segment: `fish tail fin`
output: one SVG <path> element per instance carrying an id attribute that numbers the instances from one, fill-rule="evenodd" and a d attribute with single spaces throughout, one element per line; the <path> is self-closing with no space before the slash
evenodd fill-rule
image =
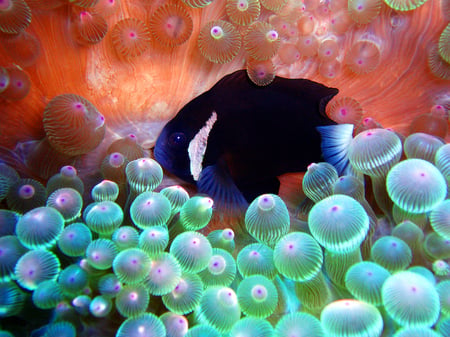
<path id="1" fill-rule="evenodd" d="M 353 132 L 354 124 L 338 124 L 336 125 L 319 126 L 317 129 L 321 135 L 321 147 L 323 156 L 326 161 L 334 166 L 340 175 L 346 173 L 349 167 L 348 148 L 353 138 Z"/>

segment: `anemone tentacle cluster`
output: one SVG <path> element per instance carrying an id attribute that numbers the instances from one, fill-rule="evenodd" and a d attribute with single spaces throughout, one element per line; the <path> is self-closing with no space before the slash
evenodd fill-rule
<path id="1" fill-rule="evenodd" d="M 215 0 L 45 0 L 0 0 L 0 336 L 252 336 L 426 336 L 445 337 L 450 335 L 450 152 L 448 131 L 450 103 L 450 2 L 446 0 Z M 329 163 L 311 163 L 303 180 L 286 178 L 279 195 L 263 194 L 250 203 L 243 214 L 228 215 L 210 198 L 170 181 L 150 152 L 162 125 L 191 98 L 209 88 L 222 75 L 244 67 L 255 86 L 269 86 L 275 75 L 292 78 L 305 77 L 340 89 L 340 93 L 326 106 L 327 115 L 338 123 L 355 124 L 355 134 L 349 148 L 350 167 L 341 177 Z"/>

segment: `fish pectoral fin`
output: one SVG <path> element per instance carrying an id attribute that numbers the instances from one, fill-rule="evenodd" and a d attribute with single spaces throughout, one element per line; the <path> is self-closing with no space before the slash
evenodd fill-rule
<path id="1" fill-rule="evenodd" d="M 198 192 L 208 194 L 214 201 L 215 206 L 222 209 L 239 210 L 244 210 L 247 208 L 248 204 L 244 196 L 236 185 L 228 170 L 225 165 L 218 163 L 220 164 L 211 165 L 206 167 L 201 171 L 199 179 L 197 182 Z"/>
<path id="2" fill-rule="evenodd" d="M 349 146 L 353 138 L 353 132 L 354 124 L 338 124 L 334 125 L 320 126 L 316 128 L 321 135 L 321 147 L 323 156 L 326 161 L 334 166 L 340 176 L 346 173 L 349 166 L 348 151 Z"/>
<path id="3" fill-rule="evenodd" d="M 246 200 L 250 203 L 256 198 L 261 195 L 270 193 L 271 194 L 278 194 L 280 186 L 280 181 L 276 176 L 257 180 L 252 180 L 246 179 L 245 181 L 237 182 L 237 186 L 242 193 Z"/>

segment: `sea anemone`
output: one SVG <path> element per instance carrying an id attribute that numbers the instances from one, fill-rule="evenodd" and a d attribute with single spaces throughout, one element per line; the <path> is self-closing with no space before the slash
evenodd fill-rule
<path id="1" fill-rule="evenodd" d="M 248 232 L 258 241 L 271 246 L 280 239 L 283 235 L 287 234 L 290 225 L 289 214 L 286 206 L 282 199 L 279 196 L 271 194 L 263 194 L 255 199 L 249 206 L 245 214 L 245 225 Z"/>
<path id="2" fill-rule="evenodd" d="M 133 222 L 136 226 L 142 229 L 145 229 L 149 227 L 165 225 L 171 214 L 171 205 L 168 199 L 162 194 L 147 191 L 139 194 L 130 206 L 130 215 Z"/>
<path id="3" fill-rule="evenodd" d="M 147 50 L 150 46 L 150 32 L 146 24 L 142 21 L 136 18 L 126 18 L 116 23 L 112 29 L 111 34 L 112 43 L 118 57 L 126 59 L 131 59 L 139 56 Z"/>
<path id="4" fill-rule="evenodd" d="M 269 337 L 273 336 L 273 328 L 271 324 L 267 321 L 263 319 L 251 317 L 245 317 L 240 319 L 237 323 L 234 324 L 230 332 L 229 336 L 231 337 L 250 336 Z"/>
<path id="5" fill-rule="evenodd" d="M 79 217 L 82 209 L 83 203 L 82 197 L 78 191 L 72 188 L 63 188 L 55 190 L 48 198 L 46 205 L 55 209 L 63 216 L 65 222 L 69 222 L 69 223 Z"/>
<path id="6" fill-rule="evenodd" d="M 237 289 L 237 296 L 240 308 L 244 314 L 251 317 L 266 318 L 272 314 L 277 306 L 278 302 L 278 293 L 274 283 L 267 278 L 261 275 L 252 275 L 242 280 Z"/>
<path id="7" fill-rule="evenodd" d="M 212 255 L 207 267 L 198 273 L 199 277 L 200 276 L 205 287 L 216 286 L 229 286 L 235 278 L 236 274 L 236 263 L 232 255 L 228 252 L 222 249 L 218 248 L 213 248 Z"/>
<path id="8" fill-rule="evenodd" d="M 138 315 L 143 313 L 147 308 L 149 303 L 150 297 L 149 293 L 146 287 L 141 284 L 135 284 L 131 285 L 125 285 L 117 294 L 115 300 L 116 309 L 122 316 L 127 317 L 134 317 Z"/>
<path id="9" fill-rule="evenodd" d="M 173 241 L 170 247 L 170 252 L 178 261 L 184 272 L 191 273 L 196 273 L 206 268 L 212 256 L 212 249 L 211 245 L 205 236 L 198 232 L 190 231 L 186 231 L 176 237 Z"/>
<path id="10" fill-rule="evenodd" d="M 61 233 L 58 239 L 57 243 L 58 247 L 65 255 L 73 257 L 77 256 L 81 256 L 85 254 L 86 249 L 92 240 L 92 233 L 86 225 L 82 223 L 73 223 L 64 228 Z"/>
<path id="11" fill-rule="evenodd" d="M 227 251 L 232 254 L 234 252 L 235 246 L 235 235 L 234 231 L 230 228 L 224 228 L 226 229 L 212 231 L 208 234 L 207 238 L 211 244 L 212 248 L 218 248 L 223 249 Z"/>
<path id="12" fill-rule="evenodd" d="M 144 283 L 151 295 L 159 296 L 167 294 L 174 290 L 181 279 L 182 269 L 176 258 L 175 258 L 173 254 L 164 252 L 152 258 L 151 263 L 151 268 L 144 280 Z"/>
<path id="13" fill-rule="evenodd" d="M 114 242 L 108 239 L 101 238 L 92 241 L 86 248 L 86 258 L 90 265 L 95 268 L 101 270 L 105 270 L 111 268 L 114 260 L 118 252 L 117 248 Z"/>
<path id="14" fill-rule="evenodd" d="M 185 336 L 188 330 L 188 320 L 183 316 L 175 314 L 172 312 L 167 312 L 160 316 L 160 318 L 166 329 L 167 337 L 181 337 Z"/>
<path id="15" fill-rule="evenodd" d="M 118 249 L 122 251 L 129 248 L 134 248 L 138 246 L 139 238 L 139 234 L 135 227 L 127 226 L 121 226 L 114 231 L 112 235 L 112 240 L 116 245 Z"/>
<path id="16" fill-rule="evenodd" d="M 390 276 L 385 282 L 382 288 L 382 299 L 385 310 L 394 321 L 403 326 L 414 327 L 429 327 L 435 324 L 439 316 L 440 309 L 439 296 L 435 286 L 422 276 L 413 272 L 405 271 L 401 271 Z"/>
<path id="17" fill-rule="evenodd" d="M 118 253 L 114 259 L 112 264 L 113 270 L 115 274 L 121 282 L 128 284 L 137 284 L 142 282 L 146 277 L 150 271 L 152 266 L 152 262 L 147 254 L 142 250 L 138 248 L 128 248 Z"/>
<path id="18" fill-rule="evenodd" d="M 37 288 L 41 282 L 48 280 L 56 280 L 57 276 L 60 271 L 60 262 L 57 256 L 51 252 L 41 249 L 29 251 L 20 257 L 15 267 L 15 277 L 19 285 L 28 290 L 33 290 Z"/>
<path id="19" fill-rule="evenodd" d="M 279 240 L 275 246 L 273 258 L 275 266 L 282 275 L 289 279 L 296 281 L 307 281 L 311 279 L 319 273 L 321 269 L 323 261 L 323 254 L 320 246 L 314 238 L 308 234 L 300 232 L 293 232 L 286 235 Z"/>
<path id="20" fill-rule="evenodd" d="M 103 180 L 92 188 L 91 192 L 91 196 L 92 198 L 95 202 L 108 201 L 112 201 L 114 202 L 117 198 L 119 194 L 119 187 L 116 182 L 108 180 Z"/>
<path id="21" fill-rule="evenodd" d="M 381 315 L 377 308 L 374 306 L 365 302 L 351 299 L 342 299 L 331 303 L 324 308 L 320 316 L 321 323 L 324 330 L 327 335 L 336 337 L 353 336 L 357 336 L 364 335 L 368 337 L 380 337 L 383 330 L 383 320 Z"/>
<path id="22" fill-rule="evenodd" d="M 149 227 L 140 233 L 139 237 L 138 246 L 150 256 L 155 256 L 164 251 L 167 246 L 169 242 L 169 233 L 167 228 L 163 226 L 152 226 L 154 227 Z"/>
<path id="23" fill-rule="evenodd" d="M 376 241 L 372 247 L 371 253 L 371 257 L 373 261 L 377 263 L 391 272 L 395 272 L 403 270 L 407 268 L 410 264 L 412 260 L 412 254 L 411 250 L 407 244 L 402 240 L 394 236 L 383 236 Z"/>
<path id="24" fill-rule="evenodd" d="M 50 248 L 55 244 L 64 227 L 64 219 L 58 211 L 50 207 L 38 207 L 28 212 L 21 217 L 16 226 L 16 234 L 22 245 L 30 249 L 43 248 Z"/>
<path id="25" fill-rule="evenodd" d="M 10 235 L 0 236 L 0 282 L 7 282 L 14 278 L 14 269 L 17 262 L 22 255 L 26 252 L 26 248 L 22 245 L 16 236 Z"/>
<path id="26" fill-rule="evenodd" d="M 185 315 L 193 311 L 199 304 L 203 294 L 203 284 L 200 277 L 196 274 L 191 274 L 183 273 L 178 283 L 172 291 L 162 296 L 162 300 L 166 307 L 171 311 L 177 314 L 181 315 Z"/>
<path id="27" fill-rule="evenodd" d="M 291 313 L 284 316 L 279 320 L 275 327 L 274 334 L 275 337 L 293 336 L 300 337 L 312 336 L 321 337 L 325 336 L 321 323 L 317 318 L 310 314 L 301 312 L 294 312 L 296 313 Z"/>
<path id="28" fill-rule="evenodd" d="M 241 312 L 237 296 L 233 289 L 226 287 L 211 287 L 206 289 L 201 299 L 199 307 L 199 314 L 202 320 L 203 320 L 223 333 L 230 331 L 233 326 L 240 318 Z"/>
<path id="29" fill-rule="evenodd" d="M 202 229 L 208 224 L 211 219 L 213 210 L 213 206 L 214 202 L 210 197 L 195 196 L 188 200 L 181 206 L 180 211 L 180 221 L 183 227 L 187 230 L 193 231 Z"/>
<path id="30" fill-rule="evenodd" d="M 76 264 L 72 264 L 63 269 L 60 273 L 58 277 L 58 283 L 64 295 L 77 295 L 81 294 L 84 289 L 88 286 L 88 275 L 86 271 Z"/>
<path id="31" fill-rule="evenodd" d="M 237 257 L 237 266 L 240 273 L 243 277 L 247 277 L 251 275 L 257 274 L 265 276 L 273 280 L 277 273 L 273 259 L 274 254 L 273 249 L 268 246 L 264 244 L 258 243 L 253 243 L 255 244 L 250 244 L 242 248 Z"/>

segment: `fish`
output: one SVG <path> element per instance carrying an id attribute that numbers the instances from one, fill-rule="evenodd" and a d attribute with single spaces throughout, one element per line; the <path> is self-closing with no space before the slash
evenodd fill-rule
<path id="1" fill-rule="evenodd" d="M 309 164 L 326 160 L 336 167 L 338 172 L 344 172 L 348 164 L 346 150 L 352 138 L 353 124 L 338 124 L 329 118 L 325 112 L 326 105 L 340 90 L 306 79 L 289 79 L 276 76 L 272 83 L 263 87 L 255 85 L 248 77 L 245 70 L 238 70 L 222 78 L 210 89 L 187 103 L 163 128 L 155 143 L 154 156 L 164 169 L 185 181 L 196 185 L 198 192 L 209 196 L 217 203 L 233 206 L 246 205 L 259 195 L 267 193 L 277 194 L 280 186 L 279 176 L 285 173 L 306 171 Z"/>

